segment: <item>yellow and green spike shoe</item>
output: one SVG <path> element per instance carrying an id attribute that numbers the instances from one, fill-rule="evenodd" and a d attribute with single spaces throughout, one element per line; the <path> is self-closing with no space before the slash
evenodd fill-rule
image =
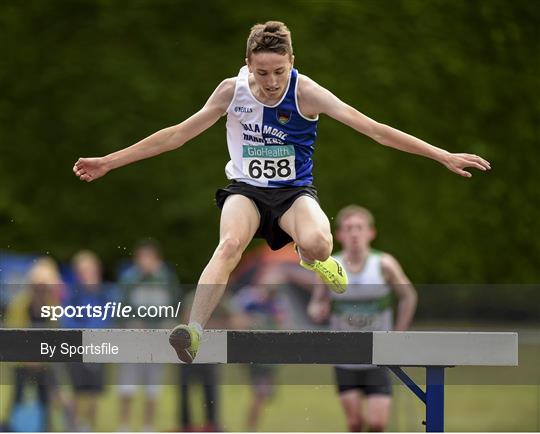
<path id="1" fill-rule="evenodd" d="M 345 292 L 347 288 L 348 279 L 347 274 L 343 266 L 333 257 L 329 257 L 327 260 L 323 261 L 316 260 L 313 264 L 307 263 L 301 259 L 300 265 L 305 268 L 313 271 L 317 273 L 325 284 L 328 285 L 331 290 L 336 293 L 341 294 Z"/>
<path id="2" fill-rule="evenodd" d="M 176 352 L 179 359 L 183 362 L 188 364 L 192 363 L 195 358 L 200 345 L 200 338 L 199 334 L 195 328 L 182 324 L 175 327 L 172 331 L 169 337 L 169 342 Z"/>

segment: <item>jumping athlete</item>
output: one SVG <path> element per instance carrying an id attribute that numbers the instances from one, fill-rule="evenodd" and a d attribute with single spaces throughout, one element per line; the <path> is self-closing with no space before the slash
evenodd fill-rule
<path id="1" fill-rule="evenodd" d="M 191 363 L 196 356 L 204 326 L 223 295 L 230 274 L 238 263 L 245 249 L 254 236 L 266 239 L 272 249 L 277 250 L 292 241 L 296 243 L 302 266 L 314 271 L 337 293 L 345 292 L 347 279 L 342 266 L 330 256 L 332 249 L 332 238 L 329 221 L 319 205 L 316 191 L 312 184 L 313 153 L 319 114 L 323 113 L 374 139 L 381 144 L 434 159 L 462 177 L 472 176 L 465 168 L 490 169 L 489 162 L 475 155 L 450 153 L 369 118 L 343 102 L 326 89 L 293 68 L 294 58 L 290 32 L 282 22 L 270 21 L 253 27 L 247 41 L 246 66 L 242 67 L 237 77 L 226 79 L 219 84 L 202 109 L 180 124 L 163 129 L 129 147 L 100 158 L 80 158 L 73 167 L 74 174 L 84 181 L 94 181 L 113 169 L 178 148 L 213 125 L 223 116 L 227 115 L 227 143 L 231 159 L 225 169 L 230 185 L 216 192 L 216 201 L 221 210 L 219 244 L 200 277 L 191 311 L 189 324 L 177 326 L 170 335 L 170 341 L 182 362 Z"/>

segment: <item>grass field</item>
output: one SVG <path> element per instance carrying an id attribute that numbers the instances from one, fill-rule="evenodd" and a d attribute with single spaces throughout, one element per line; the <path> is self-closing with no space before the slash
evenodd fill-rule
<path id="1" fill-rule="evenodd" d="M 446 430 L 451 431 L 540 431 L 540 385 L 483 385 L 450 385 L 446 387 Z M 311 385 L 282 385 L 277 388 L 274 398 L 267 407 L 261 419 L 260 431 L 343 431 L 347 428 L 336 397 L 334 386 L 330 385 L 315 386 Z M 404 386 L 394 385 L 394 401 L 390 431 L 423 431 L 424 405 Z M 250 400 L 250 387 L 245 385 L 222 385 L 220 389 L 220 414 L 223 428 L 227 431 L 239 431 L 244 429 L 245 410 Z M 157 420 L 157 430 L 170 431 L 177 429 L 177 390 L 175 386 L 164 385 L 159 396 Z M 114 386 L 109 386 L 100 401 L 98 431 L 115 431 L 118 424 L 119 399 Z M 138 430 L 142 426 L 143 396 L 140 392 L 134 401 L 133 414 L 131 429 Z M 202 407 L 196 403 L 202 402 L 202 391 L 195 385 L 192 392 L 193 414 L 196 421 L 202 421 Z M 6 418 L 11 386 L 2 386 L 0 397 L 2 421 Z M 53 429 L 62 430 L 60 412 L 57 407 L 53 413 Z"/>

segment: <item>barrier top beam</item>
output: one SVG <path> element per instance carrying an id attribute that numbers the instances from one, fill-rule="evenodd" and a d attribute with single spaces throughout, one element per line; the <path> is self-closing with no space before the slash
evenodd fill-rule
<path id="1" fill-rule="evenodd" d="M 451 332 L 358 332 L 324 331 L 253 331 L 209 330 L 204 333 L 196 363 L 258 363 L 281 364 L 366 364 L 408 366 L 456 366 L 465 365 L 516 366 L 518 362 L 518 333 Z M 160 329 L 0 329 L 0 362 L 29 362 L 142 363 L 179 363 L 176 354 L 168 342 L 169 330 Z"/>

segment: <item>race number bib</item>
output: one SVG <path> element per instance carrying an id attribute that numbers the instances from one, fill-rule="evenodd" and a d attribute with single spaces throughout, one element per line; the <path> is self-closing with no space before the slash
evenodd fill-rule
<path id="1" fill-rule="evenodd" d="M 252 179 L 259 180 L 259 179 L 281 181 L 296 179 L 295 162 L 295 153 L 294 146 L 290 145 L 266 146 L 259 146 L 243 145 L 242 168 L 244 175 Z"/>
<path id="2" fill-rule="evenodd" d="M 387 298 L 368 300 L 361 301 L 345 300 L 333 300 L 332 326 L 340 330 L 373 330 L 384 329 L 384 320 L 389 311 L 385 304 Z"/>
<path id="3" fill-rule="evenodd" d="M 349 315 L 344 314 L 337 317 L 339 324 L 341 330 L 350 330 L 367 329 L 371 329 L 377 325 L 378 321 L 377 317 L 372 315 L 361 315 L 363 314 Z"/>

